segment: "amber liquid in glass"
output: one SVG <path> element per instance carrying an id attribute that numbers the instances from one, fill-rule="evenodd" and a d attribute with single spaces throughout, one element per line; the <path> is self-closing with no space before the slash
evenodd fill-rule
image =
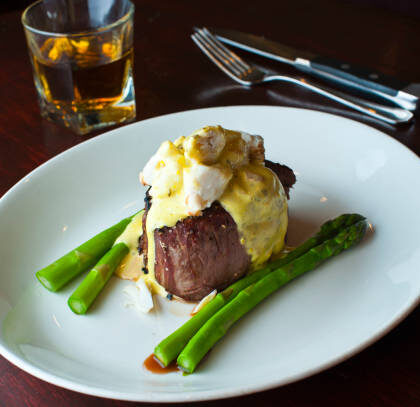
<path id="1" fill-rule="evenodd" d="M 111 54 L 106 60 L 101 54 L 90 52 L 86 47 L 86 52 L 71 60 L 60 61 L 60 56 L 64 51 L 56 44 L 49 51 L 50 57 L 57 56 L 58 62 L 52 62 L 38 59 L 36 55 L 31 55 L 35 74 L 35 80 L 44 116 L 56 120 L 60 120 L 68 127 L 72 127 L 72 119 L 76 116 L 78 121 L 77 125 L 82 133 L 90 131 L 92 127 L 99 128 L 102 122 L 107 125 L 135 118 L 134 88 L 132 81 L 133 53 L 132 48 L 119 58 L 114 59 Z M 106 50 L 106 43 L 101 47 Z"/>

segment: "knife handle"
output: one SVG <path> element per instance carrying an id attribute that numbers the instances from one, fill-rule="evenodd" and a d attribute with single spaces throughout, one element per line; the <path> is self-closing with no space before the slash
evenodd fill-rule
<path id="1" fill-rule="evenodd" d="M 269 75 L 264 76 L 260 83 L 275 81 L 279 81 L 292 83 L 310 90 L 327 98 L 335 101 L 343 105 L 372 117 L 394 125 L 410 122 L 413 118 L 413 113 L 407 110 L 399 108 L 392 108 L 377 104 L 373 104 L 365 100 L 355 99 L 352 97 L 342 95 L 336 91 L 317 85 L 316 86 L 305 80 L 289 76 L 281 75 Z"/>
<path id="2" fill-rule="evenodd" d="M 410 84 L 408 82 L 402 81 L 393 77 L 378 73 L 371 70 L 335 60 L 331 58 L 319 56 L 310 61 L 310 66 L 315 69 L 325 72 L 354 83 L 364 88 L 368 88 L 393 96 L 397 96 L 399 90 L 403 89 Z"/>

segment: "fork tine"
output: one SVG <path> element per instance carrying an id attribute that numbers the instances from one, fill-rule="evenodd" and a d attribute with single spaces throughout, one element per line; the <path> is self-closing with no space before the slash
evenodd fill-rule
<path id="1" fill-rule="evenodd" d="M 190 36 L 196 44 L 207 57 L 215 64 L 226 74 L 233 79 L 233 80 L 238 81 L 238 77 L 236 73 L 232 72 L 231 67 L 226 66 L 225 64 L 220 61 L 218 57 L 215 56 L 211 50 L 207 48 L 207 44 L 202 41 L 200 37 L 196 34 L 194 34 Z"/>
<path id="2" fill-rule="evenodd" d="M 241 66 L 239 66 L 226 55 L 222 52 L 218 48 L 201 30 L 200 32 L 196 32 L 196 36 L 200 41 L 207 49 L 215 57 L 224 65 L 236 75 L 240 77 L 244 70 Z"/>
<path id="3" fill-rule="evenodd" d="M 238 64 L 242 69 L 243 70 L 249 70 L 251 67 L 235 53 L 229 49 L 223 44 L 205 27 L 204 26 L 201 30 L 204 34 L 224 55 L 231 60 L 232 60 Z"/>
<path id="4" fill-rule="evenodd" d="M 222 58 L 239 72 L 239 74 L 243 73 L 244 71 L 248 71 L 250 67 L 235 54 L 229 50 L 223 45 L 205 28 L 197 30 L 197 34 L 213 49 L 214 53 L 216 53 Z"/>

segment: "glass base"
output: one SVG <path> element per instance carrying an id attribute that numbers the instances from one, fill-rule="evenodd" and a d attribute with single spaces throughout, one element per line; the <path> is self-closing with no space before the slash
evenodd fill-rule
<path id="1" fill-rule="evenodd" d="M 134 94 L 134 87 L 131 79 L 124 90 L 122 97 L 116 101 L 93 100 L 86 103 L 67 103 L 62 101 L 58 101 L 54 103 L 49 102 L 40 96 L 39 101 L 42 116 L 50 121 L 65 127 L 69 128 L 79 135 L 85 135 L 95 130 L 125 122 L 129 122 L 134 120 L 136 116 L 136 108 Z"/>

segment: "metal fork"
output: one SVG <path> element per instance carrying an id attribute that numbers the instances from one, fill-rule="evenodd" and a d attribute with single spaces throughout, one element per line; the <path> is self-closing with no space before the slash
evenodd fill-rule
<path id="1" fill-rule="evenodd" d="M 339 96 L 337 92 L 333 92 L 311 84 L 305 79 L 281 75 L 268 74 L 259 68 L 246 62 L 236 54 L 223 45 L 218 39 L 209 32 L 207 28 L 195 29 L 195 33 L 191 37 L 204 54 L 224 72 L 235 81 L 243 85 L 248 86 L 258 85 L 266 82 L 279 81 L 292 83 L 310 90 L 362 113 L 391 124 L 397 124 L 409 122 L 413 118 L 413 114 L 409 111 L 400 108 L 388 107 L 356 98 Z"/>

